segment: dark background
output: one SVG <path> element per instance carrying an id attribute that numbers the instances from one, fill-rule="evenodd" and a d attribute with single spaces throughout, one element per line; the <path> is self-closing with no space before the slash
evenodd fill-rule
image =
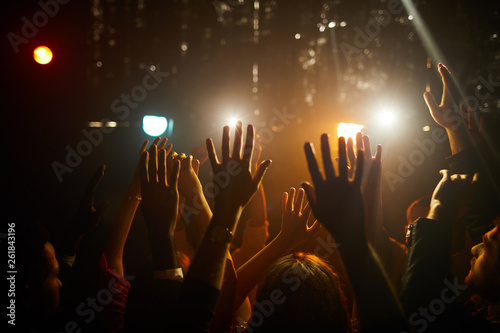
<path id="1" fill-rule="evenodd" d="M 439 59 L 432 58 L 421 42 L 422 37 L 408 18 L 412 13 L 391 14 L 389 22 L 380 22 L 380 32 L 349 59 L 342 54 L 341 42 L 355 46 L 356 27 L 364 31 L 367 23 L 374 22 L 380 10 L 387 9 L 389 1 L 336 1 L 261 0 L 257 11 L 253 1 L 72 1 L 59 5 L 58 12 L 15 52 L 7 36 L 11 33 L 22 35 L 23 17 L 31 22 L 42 6 L 36 1 L 14 1 L 3 5 L 2 83 L 2 121 L 5 147 L 3 160 L 7 218 L 6 222 L 30 216 L 45 222 L 56 238 L 65 224 L 70 222 L 87 182 L 101 163 L 107 164 L 106 173 L 96 193 L 96 202 L 109 199 L 110 203 L 102 222 L 103 229 L 114 214 L 134 172 L 141 143 L 148 137 L 141 128 L 141 118 L 147 114 L 163 115 L 175 121 L 170 141 L 177 152 L 189 152 L 193 146 L 202 145 L 207 137 L 214 138 L 218 148 L 222 129 L 230 115 L 236 115 L 245 123 L 253 123 L 266 141 L 261 158 L 274 161 L 263 182 L 268 202 L 271 237 L 279 231 L 281 193 L 309 178 L 302 148 L 304 141 L 318 142 L 320 133 L 329 132 L 335 139 L 338 122 L 362 123 L 373 144 L 383 144 L 383 177 L 384 223 L 390 235 L 402 241 L 406 207 L 416 198 L 431 193 L 439 178 L 438 170 L 447 166 L 444 158 L 450 154 L 448 143 L 436 144 L 436 150 L 400 182 L 391 187 L 386 180 L 389 171 L 398 175 L 399 158 L 407 159 L 418 147 L 414 141 L 429 139 L 437 127 L 429 116 L 422 94 L 428 85 L 439 101 L 441 80 L 436 70 Z M 496 1 L 413 1 L 452 71 L 468 96 L 481 88 L 477 77 L 492 75 L 493 81 L 500 82 L 500 3 Z M 70 173 L 64 173 L 60 183 L 52 167 L 54 161 L 65 164 L 68 146 L 74 149 L 86 138 L 81 131 L 90 129 L 88 123 L 106 118 L 120 122 Z M 170 75 L 123 119 L 111 109 L 112 102 L 141 83 L 151 64 Z M 133 273 L 135 259 L 145 252 L 142 217 L 138 212 L 127 245 L 125 263 Z M 54 53 L 54 60 L 44 67 L 33 61 L 32 52 L 37 45 L 48 45 Z M 394 126 L 382 127 L 375 120 L 381 107 L 393 108 L 399 118 Z M 499 114 L 500 106 L 497 91 L 481 103 L 479 111 Z M 271 122 L 277 111 L 295 115 L 287 124 Z M 206 184 L 210 167 L 208 163 L 202 165 L 200 176 Z M 252 67 L 258 64 L 258 82 L 253 82 Z M 326 26 L 332 21 L 337 23 L 333 29 Z M 423 126 L 430 126 L 430 131 L 424 132 Z"/>

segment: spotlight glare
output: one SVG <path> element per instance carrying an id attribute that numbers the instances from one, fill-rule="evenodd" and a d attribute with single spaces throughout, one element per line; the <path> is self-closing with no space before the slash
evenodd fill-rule
<path id="1" fill-rule="evenodd" d="M 381 112 L 378 117 L 379 124 L 383 125 L 384 126 L 389 126 L 394 124 L 396 120 L 396 116 L 394 112 L 390 110 L 385 110 Z"/>
<path id="2" fill-rule="evenodd" d="M 337 136 L 339 137 L 343 137 L 347 140 L 349 138 L 355 139 L 357 133 L 361 131 L 364 127 L 363 125 L 352 123 L 339 123 L 337 127 Z"/>
<path id="3" fill-rule="evenodd" d="M 164 133 L 167 128 L 168 122 L 166 118 L 165 117 L 157 116 L 147 115 L 143 117 L 143 129 L 146 134 L 156 137 Z"/>
<path id="4" fill-rule="evenodd" d="M 229 120 L 228 125 L 231 127 L 235 127 L 238 121 L 238 118 L 236 117 L 231 117 Z"/>
<path id="5" fill-rule="evenodd" d="M 51 62 L 53 56 L 52 52 L 48 47 L 44 46 L 39 46 L 34 50 L 33 54 L 34 60 L 38 63 L 43 65 L 47 64 Z"/>

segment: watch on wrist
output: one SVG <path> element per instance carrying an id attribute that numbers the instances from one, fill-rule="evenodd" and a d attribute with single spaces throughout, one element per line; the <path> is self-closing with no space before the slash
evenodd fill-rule
<path id="1" fill-rule="evenodd" d="M 224 226 L 220 225 L 214 225 L 210 230 L 209 236 L 211 241 L 216 243 L 227 244 L 231 242 L 233 238 L 233 232 Z"/>

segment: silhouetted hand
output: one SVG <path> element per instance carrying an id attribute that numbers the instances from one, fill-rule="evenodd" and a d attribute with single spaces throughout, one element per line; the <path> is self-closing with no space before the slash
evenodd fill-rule
<path id="1" fill-rule="evenodd" d="M 242 146 L 242 123 L 238 121 L 235 131 L 235 136 L 232 155 L 230 152 L 230 142 L 229 127 L 225 126 L 223 130 L 222 145 L 222 162 L 218 160 L 212 139 L 207 139 L 207 149 L 214 176 L 221 180 L 218 192 L 215 196 L 215 211 L 217 211 L 217 207 L 221 206 L 221 212 L 226 209 L 235 210 L 245 206 L 257 190 L 264 175 L 271 162 L 270 160 L 266 160 L 259 165 L 253 176 L 250 170 L 250 165 L 254 144 L 254 135 L 255 131 L 253 125 L 248 125 L 243 155 L 241 150 Z"/>
<path id="2" fill-rule="evenodd" d="M 358 155 L 354 178 L 351 182 L 348 178 L 346 147 L 346 143 L 343 137 L 339 138 L 338 142 L 339 152 L 339 173 L 337 176 L 332 162 L 328 135 L 324 133 L 321 137 L 321 149 L 326 179 L 323 179 L 316 160 L 314 149 L 311 143 L 305 143 L 305 150 L 308 166 L 314 187 L 307 183 L 302 183 L 307 195 L 314 214 L 324 227 L 328 230 L 338 243 L 345 243 L 361 241 L 367 242 L 364 229 L 364 213 L 360 187 L 363 171 L 363 164 L 364 160 L 363 151 L 358 151 Z"/>
<path id="3" fill-rule="evenodd" d="M 304 194 L 304 189 L 300 188 L 298 191 L 296 198 L 295 197 L 296 190 L 292 187 L 287 194 L 285 191 L 282 198 L 282 217 L 281 230 L 276 239 L 281 239 L 292 249 L 296 246 L 306 241 L 314 235 L 319 230 L 320 224 L 317 220 L 309 227 L 308 224 L 308 219 L 311 213 L 311 207 L 308 202 L 303 208 Z"/>
<path id="4" fill-rule="evenodd" d="M 439 72 L 442 78 L 443 86 L 443 92 L 440 105 L 438 105 L 434 96 L 429 90 L 424 93 L 424 99 L 427 104 L 431 115 L 437 124 L 449 130 L 454 130 L 456 125 L 452 116 L 453 113 L 459 114 L 458 103 L 459 93 L 457 88 L 453 81 L 451 74 L 447 67 L 443 64 L 439 63 L 438 68 Z"/>
<path id="5" fill-rule="evenodd" d="M 140 167 L 142 155 L 146 150 L 148 143 L 149 145 L 149 140 L 145 140 L 139 151 L 139 160 L 135 171 L 133 180 L 129 186 L 128 191 L 130 196 L 141 197 L 140 178 Z M 168 138 L 164 137 L 163 140 L 161 137 L 157 137 L 151 144 L 157 146 L 158 151 L 165 148 L 167 155 L 172 148 L 172 144 L 166 145 Z"/>
<path id="6" fill-rule="evenodd" d="M 69 227 L 72 233 L 76 235 L 82 235 L 88 232 L 97 226 L 105 210 L 109 206 L 109 202 L 105 201 L 101 203 L 95 209 L 94 204 L 94 196 L 97 186 L 103 177 L 106 166 L 102 164 L 96 171 L 88 183 L 88 184 L 81 201 L 72 225 Z"/>
<path id="7" fill-rule="evenodd" d="M 165 149 L 158 149 L 153 143 L 150 147 L 148 152 L 143 152 L 140 164 L 140 175 L 142 199 L 141 207 L 145 220 L 147 226 L 150 231 L 157 232 L 166 235 L 173 235 L 177 216 L 179 197 L 177 188 L 179 173 L 179 162 L 175 162 L 170 177 L 167 182 L 167 167 L 166 156 L 167 154 Z"/>

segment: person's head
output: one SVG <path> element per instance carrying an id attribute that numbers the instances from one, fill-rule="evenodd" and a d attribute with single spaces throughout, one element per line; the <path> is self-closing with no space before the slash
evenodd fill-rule
<path id="1" fill-rule="evenodd" d="M 483 235 L 483 242 L 473 247 L 471 251 L 473 255 L 471 262 L 471 268 L 468 275 L 465 280 L 466 285 L 473 291 L 487 301 L 492 302 L 500 300 L 500 231 L 498 223 L 493 229 Z"/>
<path id="2" fill-rule="evenodd" d="M 421 197 L 412 202 L 408 207 L 406 213 L 407 225 L 408 225 L 416 221 L 418 218 L 423 217 L 427 217 L 428 213 L 429 213 L 430 207 L 431 195 L 427 195 L 422 197 Z"/>
<path id="3" fill-rule="evenodd" d="M 349 316 L 346 310 L 345 299 L 339 285 L 339 279 L 328 264 L 315 255 L 299 252 L 283 257 L 273 264 L 259 284 L 254 305 L 254 310 L 249 321 L 249 325 L 254 332 L 351 332 Z"/>
<path id="4" fill-rule="evenodd" d="M 61 282 L 58 278 L 59 268 L 54 249 L 49 240 L 48 234 L 44 227 L 39 223 L 35 221 L 25 221 L 18 224 L 17 234 L 19 235 L 18 257 L 19 261 L 19 269 L 20 282 L 23 307 L 30 319 L 30 322 L 35 323 L 41 327 L 45 324 L 50 322 L 54 319 L 59 306 L 59 301 L 60 297 L 59 290 L 61 286 Z"/>

